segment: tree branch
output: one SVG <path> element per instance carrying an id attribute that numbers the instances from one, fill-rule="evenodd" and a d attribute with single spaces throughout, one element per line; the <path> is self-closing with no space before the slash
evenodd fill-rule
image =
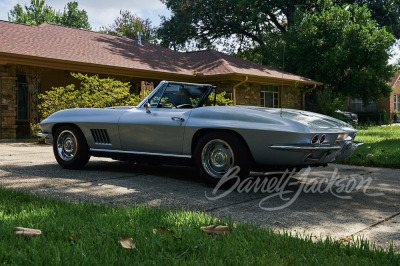
<path id="1" fill-rule="evenodd" d="M 286 28 L 282 25 L 279 22 L 275 14 L 271 13 L 272 12 L 267 12 L 268 17 L 269 16 L 271 21 L 280 31 L 285 32 L 286 32 Z"/>

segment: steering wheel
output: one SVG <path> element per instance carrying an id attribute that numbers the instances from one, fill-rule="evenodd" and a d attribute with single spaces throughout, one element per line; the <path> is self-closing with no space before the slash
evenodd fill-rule
<path id="1" fill-rule="evenodd" d="M 176 104 L 173 102 L 169 100 L 164 101 L 161 105 L 164 107 L 162 108 L 164 108 L 166 104 L 166 103 L 170 103 L 176 108 L 177 108 Z"/>

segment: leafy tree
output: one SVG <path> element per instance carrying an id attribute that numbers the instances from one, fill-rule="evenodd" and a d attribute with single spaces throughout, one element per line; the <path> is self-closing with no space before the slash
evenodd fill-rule
<path id="1" fill-rule="evenodd" d="M 78 2 L 69 2 L 65 7 L 63 12 L 57 12 L 50 6 L 46 5 L 45 0 L 31 0 L 30 6 L 25 5 L 24 8 L 19 4 L 15 5 L 8 15 L 9 21 L 28 24 L 34 25 L 38 25 L 45 22 L 50 23 L 62 25 L 72 27 L 85 29 L 89 30 L 91 29 L 88 20 L 87 12 L 84 10 L 78 10 Z"/>
<path id="2" fill-rule="evenodd" d="M 271 39 L 269 34 L 278 32 L 283 33 L 295 24 L 296 9 L 307 13 L 318 12 L 326 7 L 324 1 L 314 0 L 274 0 L 270 1 L 256 0 L 205 0 L 201 1 L 195 0 L 161 0 L 173 12 L 170 19 L 163 18 L 158 34 L 161 39 L 161 45 L 177 49 L 184 49 L 188 41 L 195 41 L 200 48 L 210 48 L 218 41 L 231 38 L 237 44 L 239 52 L 248 48 L 269 46 Z M 396 37 L 400 38 L 400 0 L 334 0 L 333 3 L 350 5 L 358 3 L 362 5 L 367 4 L 380 27 L 387 26 Z M 227 43 L 226 48 L 232 47 L 232 43 Z"/>
<path id="3" fill-rule="evenodd" d="M 159 31 L 162 45 L 182 49 L 190 41 L 196 41 L 198 47 L 212 48 L 215 43 L 222 40 L 235 41 L 225 44 L 226 51 L 239 57 L 277 68 L 282 68 L 283 57 L 287 63 L 284 70 L 322 82 L 336 94 L 363 99 L 364 102 L 374 101 L 390 93 L 390 88 L 386 85 L 393 73 L 393 67 L 388 65 L 391 46 L 394 42 L 393 33 L 397 24 L 396 20 L 376 22 L 370 10 L 374 10 L 374 15 L 378 18 L 378 8 L 373 0 L 365 0 L 365 5 L 361 6 L 349 0 L 276 0 L 272 1 L 242 0 L 197 1 L 163 0 L 173 13 L 170 19 L 164 19 Z M 399 15 L 398 0 L 384 0 L 382 9 Z"/>
<path id="4" fill-rule="evenodd" d="M 100 27 L 100 31 L 107 34 L 120 36 L 124 36 L 132 38 L 137 38 L 137 33 L 140 32 L 142 33 L 142 40 L 152 42 L 156 42 L 155 34 L 155 30 L 151 23 L 150 19 L 142 19 L 131 13 L 130 11 L 126 10 L 125 11 L 121 10 L 120 13 L 120 17 L 117 17 L 112 24 L 108 26 L 104 26 Z"/>
<path id="5" fill-rule="evenodd" d="M 42 119 L 47 117 L 53 113 L 64 109 L 77 108 L 102 108 L 114 106 L 126 106 L 137 105 L 141 100 L 139 95 L 130 94 L 130 87 L 129 83 L 125 83 L 108 78 L 102 79 L 97 76 L 99 75 L 90 76 L 79 73 L 71 73 L 72 76 L 81 82 L 79 87 L 77 87 L 73 84 L 62 87 L 53 88 L 45 93 L 39 95 L 40 103 L 38 107 Z"/>
<path id="6" fill-rule="evenodd" d="M 383 96 L 390 96 L 391 88 L 386 84 L 393 75 L 394 67 L 388 64 L 390 53 L 390 48 L 394 41 L 393 35 L 384 28 L 379 28 L 366 6 L 353 5 L 344 7 L 330 4 L 320 12 L 298 12 L 295 25 L 291 27 L 285 37 L 287 45 L 286 61 L 291 63 L 284 69 L 303 76 L 310 77 L 323 83 L 332 90 L 345 96 L 350 96 L 354 98 L 360 98 L 366 103 L 379 100 Z"/>
<path id="7" fill-rule="evenodd" d="M 55 23 L 57 14 L 51 7 L 45 4 L 45 0 L 31 0 L 31 5 L 29 6 L 25 5 L 24 8 L 18 4 L 14 6 L 12 10 L 10 10 L 8 17 L 9 21 L 28 24 L 37 25 L 46 22 Z"/>
<path id="8" fill-rule="evenodd" d="M 79 10 L 78 7 L 78 3 L 76 2 L 69 2 L 64 9 L 63 14 L 59 13 L 59 15 L 56 19 L 56 24 L 58 24 L 71 27 L 84 29 L 89 30 L 91 29 L 90 25 L 88 21 L 88 16 L 86 11 L 84 10 Z"/>
<path id="9" fill-rule="evenodd" d="M 342 1 L 337 1 L 338 4 L 351 4 L 356 3 L 361 6 L 367 5 L 371 13 L 372 18 L 377 22 L 380 27 L 386 26 L 389 32 L 391 32 L 398 40 L 400 37 L 400 0 L 385 0 L 381 1 L 375 0 L 346 0 Z"/>

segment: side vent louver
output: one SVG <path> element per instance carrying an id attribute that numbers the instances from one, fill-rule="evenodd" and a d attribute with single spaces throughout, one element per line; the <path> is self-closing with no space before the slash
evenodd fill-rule
<path id="1" fill-rule="evenodd" d="M 95 144 L 106 145 L 111 145 L 110 139 L 106 129 L 91 129 L 91 131 Z"/>

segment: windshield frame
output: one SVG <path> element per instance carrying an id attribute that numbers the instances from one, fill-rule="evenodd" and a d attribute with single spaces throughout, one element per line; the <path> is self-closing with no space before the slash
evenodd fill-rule
<path id="1" fill-rule="evenodd" d="M 202 106 L 209 96 L 214 89 L 216 93 L 216 87 L 211 85 L 212 84 L 204 84 L 192 83 L 184 82 L 166 81 L 162 81 L 141 103 L 137 106 L 138 108 L 145 107 L 145 104 L 149 102 L 155 94 L 161 90 L 163 90 L 162 95 L 160 99 L 160 101 L 163 95 L 164 95 L 165 91 L 169 84 L 183 85 L 187 85 L 200 87 L 205 88 L 205 92 L 197 103 L 193 108 L 197 108 Z M 215 99 L 214 101 L 214 106 L 215 104 Z"/>

